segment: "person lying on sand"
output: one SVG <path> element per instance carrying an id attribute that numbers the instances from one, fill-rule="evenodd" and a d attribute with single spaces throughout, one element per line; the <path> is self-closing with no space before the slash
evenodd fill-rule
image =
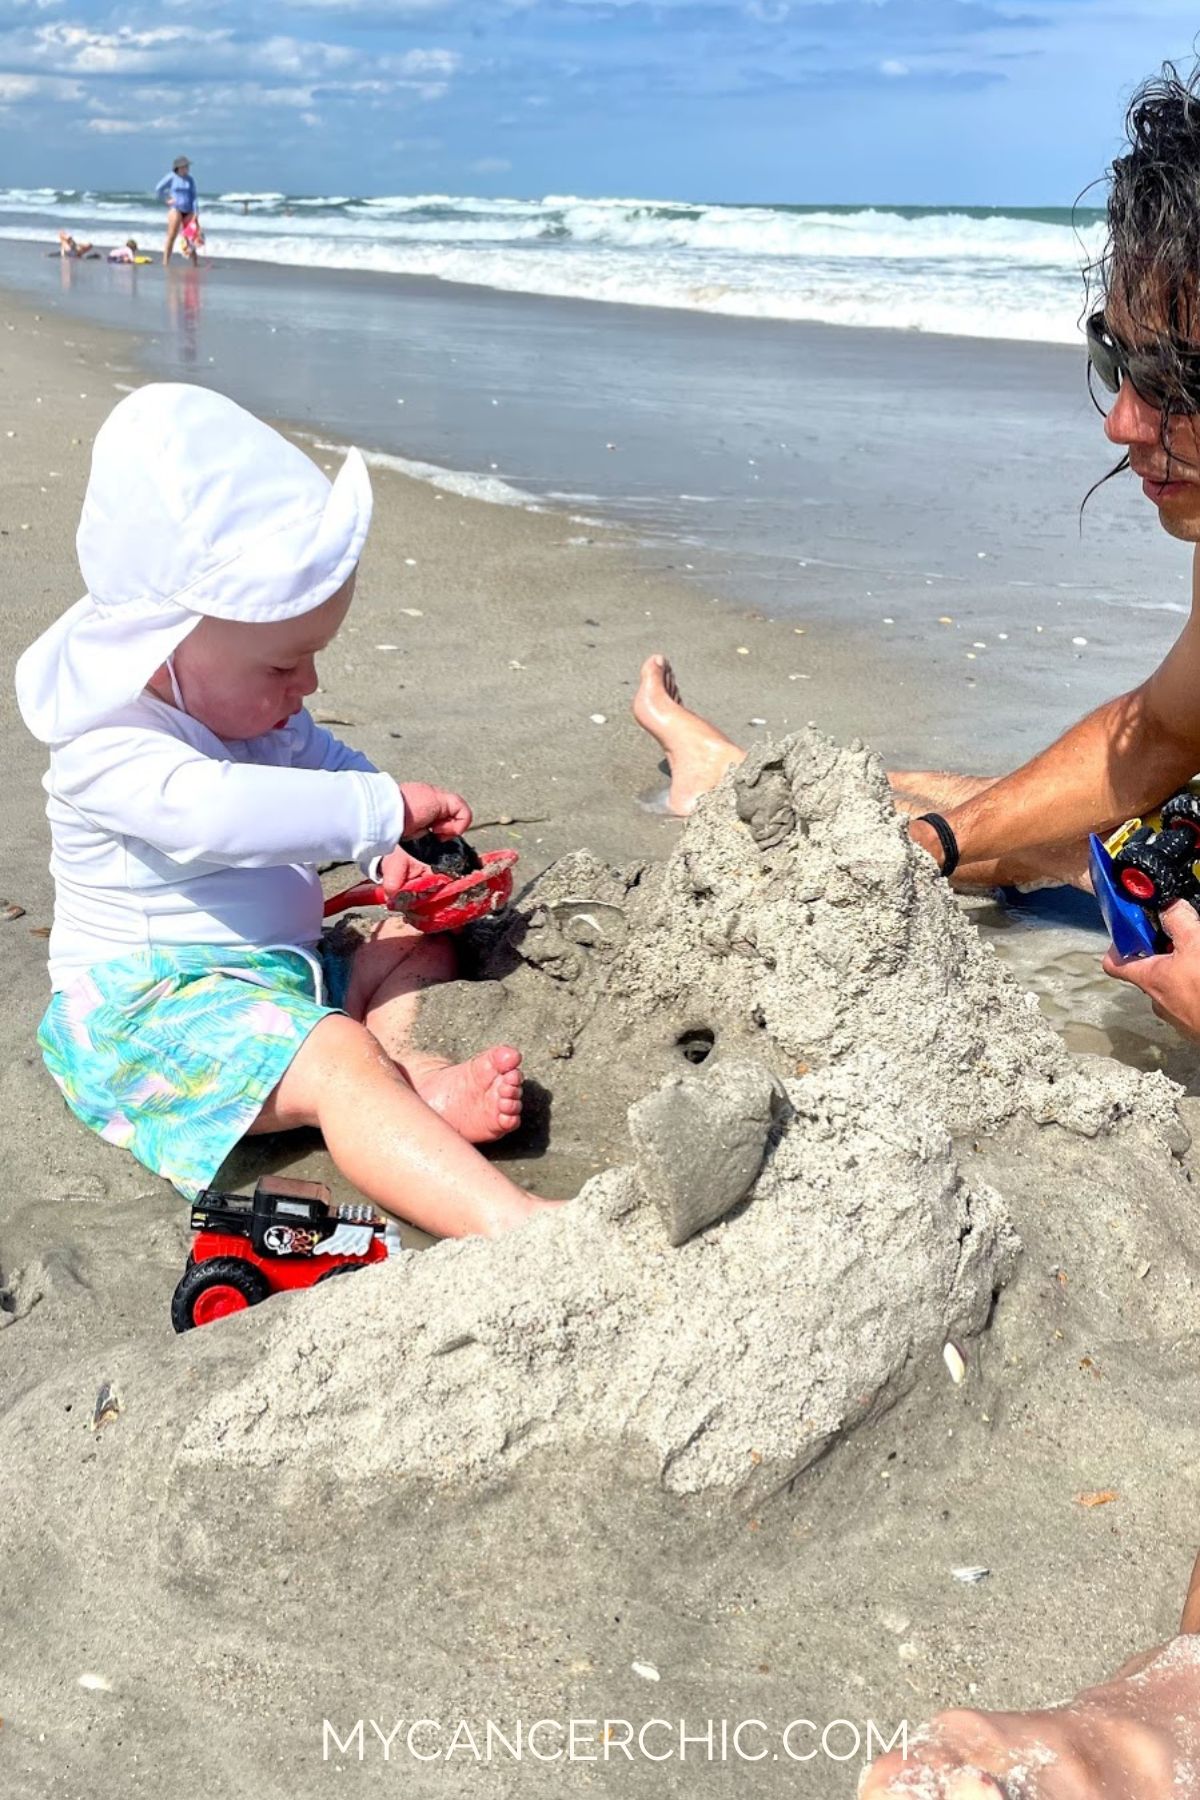
<path id="1" fill-rule="evenodd" d="M 131 238 L 124 245 L 115 247 L 108 252 L 107 260 L 111 263 L 132 263 L 139 259 L 139 249 L 137 241 Z"/>
<path id="2" fill-rule="evenodd" d="M 472 819 L 462 797 L 419 780 L 400 784 L 314 722 L 302 703 L 317 687 L 314 657 L 332 641 L 349 611 L 373 502 L 365 463 L 352 449 L 333 485 L 302 452 L 226 397 L 193 386 L 154 383 L 121 400 L 98 432 L 77 542 L 88 592 L 20 657 L 16 690 L 25 724 L 51 751 L 47 777 L 56 895 L 49 964 L 53 994 L 37 1034 L 46 1064 L 72 1110 L 92 1129 L 194 1198 L 245 1134 L 318 1126 L 340 1171 L 375 1204 L 439 1236 L 499 1235 L 548 1204 L 516 1187 L 474 1147 L 509 1133 L 522 1116 L 521 1054 L 500 1044 L 457 1066 L 414 1049 L 409 1037 L 420 990 L 455 973 L 453 950 L 389 917 L 351 954 L 323 947 L 320 860 L 355 859 L 393 896 L 426 868 L 396 846 L 404 834 L 460 835 Z"/>
<path id="3" fill-rule="evenodd" d="M 1186 82 L 1170 66 L 1136 93 L 1126 120 L 1129 151 L 1113 163 L 1108 211 L 1109 239 L 1099 266 L 1105 303 L 1087 322 L 1090 376 L 1112 397 L 1104 432 L 1125 453 L 1116 470 L 1133 469 L 1167 532 L 1185 542 L 1200 545 L 1200 74 L 1200 65 Z M 1194 553 L 1193 610 L 1176 644 L 1147 681 L 1100 707 L 1022 768 L 1000 779 L 925 773 L 890 776 L 898 807 L 910 815 L 909 834 L 957 884 L 991 886 L 1044 878 L 1086 884 L 1086 837 L 1153 808 L 1200 770 L 1200 553 Z M 906 1763 L 888 1757 L 867 1776 L 861 1793 L 875 1800 L 1175 1800 L 1200 1794 L 1200 1571 L 1198 1562 L 1178 1639 L 1129 1663 L 1114 1679 L 1063 1707 L 1027 1714 L 950 1713 L 934 1721 L 927 1740 Z M 667 658 L 653 655 L 644 665 L 633 712 L 667 756 L 672 810 L 685 814 L 746 753 L 683 703 Z M 1148 992 L 1157 1012 L 1188 1036 L 1200 1039 L 1200 918 L 1182 901 L 1161 915 L 1175 946 L 1170 954 L 1123 963 L 1110 948 L 1104 969 Z M 941 815 L 937 825 L 916 816 L 927 811 Z"/>
<path id="4" fill-rule="evenodd" d="M 59 248 L 58 253 L 60 257 L 79 259 L 87 256 L 94 250 L 91 242 L 80 244 L 68 233 L 64 230 L 58 231 Z"/>

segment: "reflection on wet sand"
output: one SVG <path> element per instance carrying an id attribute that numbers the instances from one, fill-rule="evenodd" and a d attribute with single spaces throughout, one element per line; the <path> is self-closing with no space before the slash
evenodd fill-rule
<path id="1" fill-rule="evenodd" d="M 198 359 L 198 338 L 202 301 L 202 279 L 195 265 L 189 264 L 181 269 L 173 267 L 167 270 L 166 294 L 167 308 L 171 324 L 177 336 L 179 360 L 186 365 L 194 365 Z"/>

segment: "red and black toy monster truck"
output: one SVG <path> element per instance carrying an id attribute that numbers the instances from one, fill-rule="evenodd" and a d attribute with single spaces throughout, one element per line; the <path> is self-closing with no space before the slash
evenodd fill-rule
<path id="1" fill-rule="evenodd" d="M 192 1209 L 191 1224 L 197 1233 L 187 1267 L 172 1298 L 171 1315 L 174 1329 L 179 1333 L 257 1304 L 273 1293 L 301 1288 L 387 1259 L 385 1221 L 370 1204 L 332 1206 L 330 1191 L 323 1183 L 279 1177 L 260 1178 L 252 1196 L 203 1190 Z"/>

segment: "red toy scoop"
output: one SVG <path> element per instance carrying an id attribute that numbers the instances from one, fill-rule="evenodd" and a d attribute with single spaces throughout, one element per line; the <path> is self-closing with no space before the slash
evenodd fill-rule
<path id="1" fill-rule="evenodd" d="M 481 853 L 479 869 L 454 879 L 431 871 L 396 895 L 389 908 L 420 931 L 430 933 L 456 931 L 505 907 L 513 897 L 513 873 L 519 853 L 513 849 Z M 383 888 L 368 880 L 342 891 L 325 902 L 324 915 L 329 917 L 353 907 L 390 906 Z"/>

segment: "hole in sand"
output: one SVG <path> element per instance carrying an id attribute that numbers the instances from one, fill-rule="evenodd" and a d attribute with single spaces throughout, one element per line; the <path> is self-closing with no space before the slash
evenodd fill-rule
<path id="1" fill-rule="evenodd" d="M 715 1043 L 714 1033 L 709 1028 L 694 1028 L 681 1033 L 677 1040 L 677 1045 L 684 1059 L 694 1065 L 703 1064 L 711 1054 Z"/>

